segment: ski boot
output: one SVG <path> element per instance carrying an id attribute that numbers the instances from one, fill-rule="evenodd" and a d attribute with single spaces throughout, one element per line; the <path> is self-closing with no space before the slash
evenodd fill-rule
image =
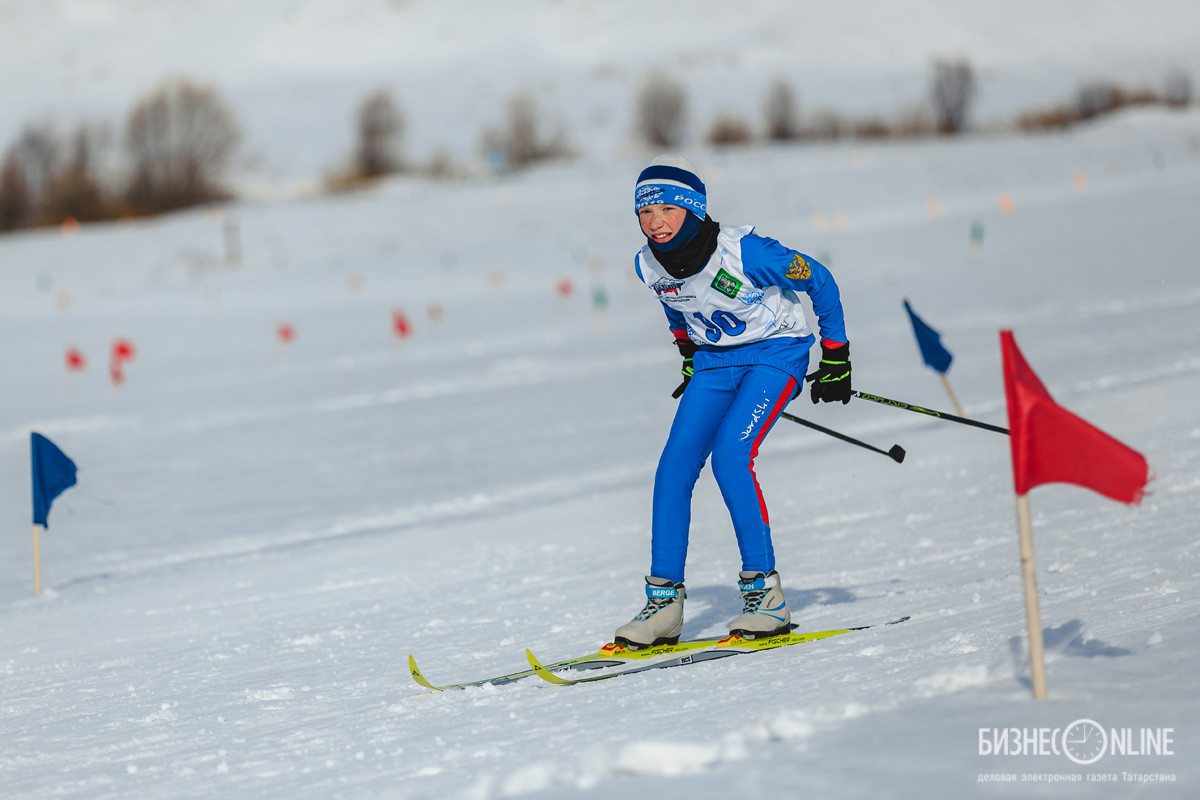
<path id="1" fill-rule="evenodd" d="M 730 624 L 730 634 L 746 639 L 766 638 L 790 632 L 790 614 L 781 587 L 778 572 L 773 570 L 768 574 L 758 571 L 740 571 L 739 576 L 739 586 L 743 602 L 743 614 Z"/>
<path id="2" fill-rule="evenodd" d="M 665 579 L 647 576 L 646 581 L 647 602 L 644 608 L 633 620 L 617 629 L 613 642 L 634 650 L 664 644 L 677 644 L 683 624 L 683 606 L 686 595 L 684 585 Z"/>

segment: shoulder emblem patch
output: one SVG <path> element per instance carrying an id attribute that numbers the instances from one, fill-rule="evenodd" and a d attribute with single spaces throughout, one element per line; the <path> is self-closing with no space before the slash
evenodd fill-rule
<path id="1" fill-rule="evenodd" d="M 711 285 L 715 289 L 719 292 L 731 298 L 736 298 L 743 282 L 735 278 L 722 268 L 718 272 Z"/>
<path id="2" fill-rule="evenodd" d="M 811 270 L 809 265 L 805 259 L 798 254 L 795 254 L 786 273 L 786 277 L 795 280 L 808 280 L 811 276 Z"/>

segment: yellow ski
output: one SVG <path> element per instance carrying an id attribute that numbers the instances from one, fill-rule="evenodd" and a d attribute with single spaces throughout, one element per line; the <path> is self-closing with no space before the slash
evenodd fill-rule
<path id="1" fill-rule="evenodd" d="M 793 632 L 763 639 L 744 639 L 738 636 L 730 636 L 717 640 L 704 640 L 688 643 L 689 647 L 679 650 L 680 645 L 661 647 L 656 655 L 650 655 L 650 651 L 626 651 L 634 653 L 647 653 L 641 658 L 623 658 L 624 664 L 618 669 L 607 668 L 600 674 L 566 678 L 557 671 L 604 668 L 587 662 L 580 664 L 557 664 L 549 667 L 543 666 L 533 653 L 527 649 L 526 655 L 535 675 L 548 682 L 557 685 L 570 685 L 599 681 L 646 671 L 698 663 L 747 653 L 764 651 L 817 640 L 866 629 L 874 626 L 861 626 L 851 628 L 802 633 Z M 906 616 L 886 623 L 893 626 L 910 618 Z M 608 645 L 607 648 L 619 648 L 619 645 Z"/>
<path id="2" fill-rule="evenodd" d="M 804 633 L 793 632 L 771 638 L 748 640 L 733 636 L 684 641 L 676 644 L 634 649 L 615 643 L 608 644 L 596 652 L 575 658 L 544 665 L 527 649 L 526 654 L 530 669 L 470 682 L 445 685 L 437 685 L 425 678 L 412 655 L 408 656 L 410 673 L 414 681 L 432 692 L 438 692 L 490 685 L 504 685 L 535 675 L 551 683 L 562 685 L 595 681 L 648 670 L 688 664 L 811 641 L 871 627 L 861 627 Z M 566 678 L 558 674 L 568 670 L 575 672 L 599 672 L 589 676 Z M 905 617 L 886 624 L 895 624 L 909 618 Z"/>

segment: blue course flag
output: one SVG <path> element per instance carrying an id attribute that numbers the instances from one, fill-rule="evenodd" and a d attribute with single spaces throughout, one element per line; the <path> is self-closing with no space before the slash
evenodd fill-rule
<path id="1" fill-rule="evenodd" d="M 47 528 L 47 519 L 51 504 L 63 491 L 76 484 L 76 464 L 48 439 L 34 431 L 31 435 L 31 450 L 33 497 L 33 523 Z"/>
<path id="2" fill-rule="evenodd" d="M 946 373 L 950 366 L 952 359 L 952 355 L 941 343 L 939 333 L 923 321 L 914 311 L 906 298 L 904 305 L 910 319 L 923 359 L 928 366 L 940 373 Z"/>

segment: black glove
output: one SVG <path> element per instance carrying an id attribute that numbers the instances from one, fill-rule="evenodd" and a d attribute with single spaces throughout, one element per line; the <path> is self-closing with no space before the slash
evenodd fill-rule
<path id="1" fill-rule="evenodd" d="M 807 380 L 812 382 L 810 395 L 813 403 L 839 401 L 846 405 L 851 398 L 851 368 L 848 343 L 835 348 L 828 347 L 822 342 L 822 358 L 817 371 L 806 376 Z"/>
<path id="2" fill-rule="evenodd" d="M 675 342 L 683 359 L 681 373 L 683 376 L 683 382 L 676 388 L 672 394 L 673 398 L 677 399 L 682 395 L 694 373 L 693 366 L 693 356 L 700 347 L 690 340 L 680 339 L 676 339 Z"/>

